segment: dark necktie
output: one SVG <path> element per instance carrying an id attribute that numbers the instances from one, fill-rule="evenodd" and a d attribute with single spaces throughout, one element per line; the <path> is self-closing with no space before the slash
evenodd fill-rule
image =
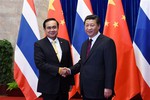
<path id="1" fill-rule="evenodd" d="M 89 39 L 87 48 L 86 57 L 87 58 L 89 54 L 91 46 L 92 40 L 93 39 Z"/>

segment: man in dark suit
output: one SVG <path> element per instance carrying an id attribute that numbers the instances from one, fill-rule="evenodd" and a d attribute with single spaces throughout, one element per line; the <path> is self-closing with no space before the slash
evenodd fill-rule
<path id="1" fill-rule="evenodd" d="M 111 99 L 111 98 L 114 94 L 114 85 L 116 69 L 116 48 L 113 40 L 107 37 L 100 33 L 99 34 L 100 24 L 100 20 L 98 16 L 94 15 L 90 15 L 86 17 L 84 23 L 85 27 L 85 31 L 89 37 L 82 45 L 81 51 L 80 58 L 79 62 L 72 67 L 70 69 L 66 68 L 67 71 L 66 76 L 67 74 L 71 74 L 73 75 L 79 72 L 80 72 L 80 85 L 81 95 L 83 96 L 83 100 L 106 100 Z M 88 41 L 92 39 L 91 43 Z M 90 48 L 90 51 L 87 49 Z"/>
<path id="2" fill-rule="evenodd" d="M 46 37 L 34 43 L 34 57 L 35 63 L 37 67 L 39 70 L 39 76 L 38 87 L 37 91 L 42 93 L 42 96 L 44 100 L 68 100 L 68 93 L 74 83 L 74 79 L 73 76 L 69 76 L 65 77 L 65 78 L 61 76 L 64 72 L 64 70 L 62 70 L 62 66 L 72 66 L 72 61 L 71 56 L 70 45 L 68 41 L 64 39 L 60 38 L 57 37 L 59 26 L 59 24 L 57 20 L 53 18 L 48 18 L 50 19 L 46 19 L 43 23 L 43 27 L 46 35 Z"/>

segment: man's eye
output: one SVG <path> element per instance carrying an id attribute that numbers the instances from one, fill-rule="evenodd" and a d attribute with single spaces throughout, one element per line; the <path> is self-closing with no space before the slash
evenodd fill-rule
<path id="1" fill-rule="evenodd" d="M 47 29 L 56 29 L 58 27 L 56 26 L 51 26 L 47 27 Z"/>
<path id="2" fill-rule="evenodd" d="M 89 26 L 93 27 L 96 25 L 93 24 Z"/>
<path id="3" fill-rule="evenodd" d="M 52 26 L 52 29 L 56 29 L 57 27 L 56 26 Z"/>

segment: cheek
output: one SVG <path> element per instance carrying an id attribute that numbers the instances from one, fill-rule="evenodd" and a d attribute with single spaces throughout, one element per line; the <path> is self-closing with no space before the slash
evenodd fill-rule
<path id="1" fill-rule="evenodd" d="M 86 34 L 88 31 L 88 29 L 86 27 L 85 30 Z"/>
<path id="2" fill-rule="evenodd" d="M 84 30 L 87 30 L 86 26 L 85 28 L 84 26 Z"/>
<path id="3" fill-rule="evenodd" d="M 94 28 L 95 32 L 99 31 L 99 28 Z"/>

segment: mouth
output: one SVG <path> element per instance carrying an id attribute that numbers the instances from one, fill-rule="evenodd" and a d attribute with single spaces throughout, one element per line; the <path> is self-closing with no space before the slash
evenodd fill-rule
<path id="1" fill-rule="evenodd" d="M 94 32 L 92 31 L 87 31 L 87 33 L 91 34 L 92 33 Z"/>
<path id="2" fill-rule="evenodd" d="M 53 35 L 57 34 L 54 32 L 48 32 L 48 34 Z"/>

